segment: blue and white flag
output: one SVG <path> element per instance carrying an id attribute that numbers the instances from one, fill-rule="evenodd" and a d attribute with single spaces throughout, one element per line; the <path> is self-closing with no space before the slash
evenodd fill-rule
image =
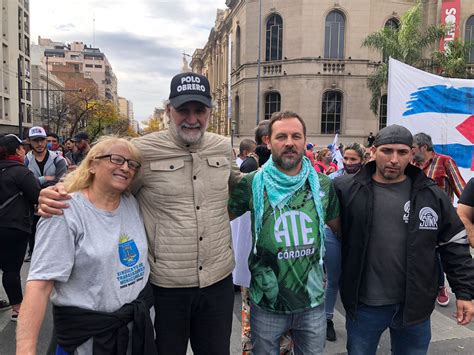
<path id="1" fill-rule="evenodd" d="M 390 58 L 389 65 L 388 96 L 388 106 L 387 125 L 396 124 L 405 126 L 414 134 L 421 132 L 428 134 L 432 137 L 436 152 L 451 156 L 456 162 L 463 177 L 467 182 L 474 174 L 474 80 L 445 78 L 425 72 Z"/>

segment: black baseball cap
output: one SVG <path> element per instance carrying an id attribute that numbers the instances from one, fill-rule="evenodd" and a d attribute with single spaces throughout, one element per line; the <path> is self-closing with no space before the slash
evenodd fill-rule
<path id="1" fill-rule="evenodd" d="M 410 131 L 406 127 L 394 124 L 386 127 L 379 131 L 376 136 L 373 145 L 376 147 L 387 144 L 405 144 L 412 148 L 413 142 L 413 137 Z"/>
<path id="2" fill-rule="evenodd" d="M 75 142 L 77 142 L 83 140 L 88 140 L 89 138 L 88 134 L 85 132 L 80 132 L 76 134 L 72 140 Z"/>
<path id="3" fill-rule="evenodd" d="M 24 145 L 24 143 L 19 137 L 14 134 L 7 134 L 0 137 L 0 145 L 5 147 L 8 151 L 13 150 L 17 148 L 21 145 Z"/>
<path id="4" fill-rule="evenodd" d="M 176 75 L 171 80 L 169 100 L 172 106 L 176 108 L 188 102 L 196 101 L 201 103 L 210 108 L 212 105 L 212 97 L 210 91 L 210 85 L 208 79 L 204 76 L 194 73 L 189 72 Z"/>

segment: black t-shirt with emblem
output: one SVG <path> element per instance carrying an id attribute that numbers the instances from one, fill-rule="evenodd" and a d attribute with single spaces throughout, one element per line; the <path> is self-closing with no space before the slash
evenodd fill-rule
<path id="1" fill-rule="evenodd" d="M 405 298 L 406 280 L 406 245 L 408 234 L 407 230 L 410 207 L 411 179 L 407 177 L 403 182 L 389 184 L 383 184 L 373 181 L 374 200 L 373 219 L 366 257 L 366 263 L 363 273 L 360 296 L 360 301 L 365 304 L 375 306 L 394 304 L 403 302 Z"/>

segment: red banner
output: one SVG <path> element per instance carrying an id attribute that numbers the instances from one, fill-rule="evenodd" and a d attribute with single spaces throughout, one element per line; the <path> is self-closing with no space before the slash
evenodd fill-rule
<path id="1" fill-rule="evenodd" d="M 440 39 L 440 44 L 439 51 L 445 51 L 447 47 L 448 43 L 452 41 L 459 36 L 460 10 L 460 0 L 443 0 L 441 7 L 440 23 L 446 25 L 451 26 L 449 31 L 444 38 Z"/>

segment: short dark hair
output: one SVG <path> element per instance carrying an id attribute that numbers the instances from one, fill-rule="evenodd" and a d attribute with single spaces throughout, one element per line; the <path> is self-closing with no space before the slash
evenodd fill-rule
<path id="1" fill-rule="evenodd" d="M 269 135 L 268 129 L 269 125 L 269 120 L 262 120 L 255 129 L 255 141 L 257 145 L 261 145 L 264 144 L 262 140 L 263 137 Z"/>
<path id="2" fill-rule="evenodd" d="M 416 134 L 413 137 L 413 143 L 418 145 L 419 147 L 425 145 L 427 146 L 427 150 L 429 151 L 433 151 L 433 144 L 431 136 L 425 133 L 421 132 Z"/>
<path id="3" fill-rule="evenodd" d="M 64 143 L 67 143 L 69 141 L 73 142 L 73 139 L 70 137 L 66 138 L 64 141 Z"/>
<path id="4" fill-rule="evenodd" d="M 249 153 L 251 150 L 253 145 L 256 145 L 256 142 L 250 139 L 244 139 L 240 142 L 239 149 L 239 153 L 242 154 L 243 154 L 244 150 L 248 151 Z"/>
<path id="5" fill-rule="evenodd" d="M 47 137 L 52 137 L 58 140 L 59 142 L 59 136 L 56 134 L 52 132 L 51 132 L 47 134 Z"/>
<path id="6" fill-rule="evenodd" d="M 290 111 L 280 111 L 272 114 L 269 125 L 268 130 L 268 135 L 271 137 L 273 124 L 277 121 L 280 121 L 286 119 L 290 119 L 295 118 L 299 120 L 303 127 L 303 131 L 305 138 L 306 136 L 306 126 L 304 121 L 297 113 Z"/>

